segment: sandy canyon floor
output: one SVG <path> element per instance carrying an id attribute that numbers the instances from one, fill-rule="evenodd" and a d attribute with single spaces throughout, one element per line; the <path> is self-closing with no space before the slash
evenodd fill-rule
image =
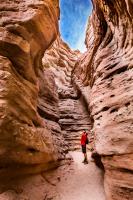
<path id="1" fill-rule="evenodd" d="M 13 180 L 5 184 L 1 183 L 0 188 L 0 200 L 105 200 L 105 197 L 103 183 L 103 175 L 100 169 L 96 167 L 94 163 L 91 159 L 88 152 L 89 164 L 85 165 L 82 163 L 83 157 L 81 152 L 69 152 L 73 158 L 73 163 L 68 163 L 51 172 L 43 173 L 41 175 L 37 175 L 24 178 L 20 180 Z"/>

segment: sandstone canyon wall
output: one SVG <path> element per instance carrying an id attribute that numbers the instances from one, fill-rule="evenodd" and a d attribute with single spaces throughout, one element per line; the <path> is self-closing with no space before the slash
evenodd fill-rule
<path id="1" fill-rule="evenodd" d="M 27 1 L 23 0 L 19 1 L 1 0 L 0 5 L 0 73 L 1 81 L 0 88 L 1 92 L 0 105 L 0 175 L 4 174 L 5 170 L 14 171 L 19 173 L 31 173 L 45 170 L 58 163 L 58 161 L 66 158 L 66 153 L 70 150 L 79 149 L 79 134 L 84 129 L 89 129 L 93 128 L 94 133 L 91 137 L 92 142 L 96 152 L 102 157 L 102 161 L 105 169 L 105 179 L 104 183 L 107 200 L 119 200 L 117 199 L 130 200 L 133 198 L 133 93 L 133 71 L 132 67 L 133 47 L 133 4 L 131 0 L 93 0 L 93 11 L 90 17 L 86 33 L 86 40 L 87 52 L 82 54 L 78 51 L 73 51 L 59 38 L 58 27 L 59 9 L 58 0 Z"/>
<path id="2" fill-rule="evenodd" d="M 54 145 L 51 132 L 44 120 L 39 114 L 37 107 L 38 101 L 39 83 L 40 72 L 42 68 L 42 58 L 45 50 L 51 45 L 58 35 L 58 27 L 59 9 L 58 0 L 32 1 L 17 1 L 1 0 L 0 5 L 0 76 L 1 80 L 0 88 L 1 92 L 0 96 L 0 171 L 2 175 L 5 169 L 9 169 L 13 174 L 13 171 L 17 172 L 18 167 L 18 173 L 21 174 L 21 167 L 24 171 L 24 173 L 32 173 L 35 169 L 35 172 L 40 171 L 42 167 L 44 169 L 49 167 L 49 163 L 56 161 L 58 158 L 58 154 Z"/>
<path id="3" fill-rule="evenodd" d="M 95 149 L 102 157 L 102 161 L 105 168 L 105 181 L 104 181 L 106 196 L 108 200 L 119 200 L 117 199 L 129 200 L 133 199 L 133 60 L 133 6 L 133 2 L 130 0 L 119 0 L 115 1 L 101 0 L 93 0 L 93 11 L 90 17 L 86 34 L 86 45 L 88 49 L 86 53 L 79 59 L 75 66 L 73 73 L 73 80 L 75 83 L 79 80 L 82 86 L 81 89 L 90 86 L 88 90 L 85 95 L 86 97 L 90 93 L 88 106 L 90 110 L 91 117 L 93 124 L 93 128 L 95 135 Z"/>
<path id="4" fill-rule="evenodd" d="M 68 147 L 64 149 L 72 150 L 79 149 L 80 147 L 80 136 L 81 132 L 85 129 L 91 129 L 91 123 L 88 111 L 86 107 L 87 105 L 83 96 L 78 88 L 73 84 L 71 76 L 74 67 L 77 60 L 81 55 L 82 54 L 78 51 L 72 51 L 66 43 L 65 44 L 59 36 L 56 41 L 50 49 L 46 51 L 43 60 L 44 70 L 46 74 L 48 72 L 53 73 L 53 77 L 55 81 L 57 89 L 58 99 L 58 103 L 59 113 L 58 118 L 56 121 L 56 126 L 52 121 L 51 128 L 55 130 L 53 130 L 53 134 L 54 136 L 54 132 L 58 130 L 59 134 L 59 135 L 63 135 L 66 142 L 66 147 Z M 53 94 L 54 98 L 56 95 L 51 90 L 51 94 Z M 51 119 L 52 118 L 45 115 L 45 119 L 47 118 Z M 49 97 L 46 93 L 46 98 L 50 99 L 49 98 Z M 60 144 L 59 148 L 61 152 L 62 151 L 60 147 L 62 146 Z M 58 127 L 57 126 L 60 127 L 60 132 Z M 48 106 L 49 108 L 49 104 L 48 102 Z M 46 112 L 46 108 L 45 106 L 45 110 Z"/>
<path id="5" fill-rule="evenodd" d="M 60 39 L 58 30 L 59 8 L 58 1 L 52 0 L 38 1 L 10 1 L 1 1 L 0 10 L 0 56 L 1 90 L 1 101 L 0 138 L 0 162 L 1 174 L 9 172 L 18 174 L 25 173 L 34 173 L 45 170 L 57 165 L 60 160 L 65 159 L 68 150 L 80 148 L 79 133 L 84 129 L 90 127 L 90 120 L 88 112 L 86 109 L 85 101 L 80 92 L 72 83 L 71 74 L 78 57 L 81 56 L 80 51 L 73 51 Z"/>

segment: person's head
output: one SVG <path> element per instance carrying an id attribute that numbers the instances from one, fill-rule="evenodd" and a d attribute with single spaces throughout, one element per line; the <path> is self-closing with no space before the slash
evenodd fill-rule
<path id="1" fill-rule="evenodd" d="M 88 133 L 86 129 L 84 129 L 84 134 L 88 135 Z"/>

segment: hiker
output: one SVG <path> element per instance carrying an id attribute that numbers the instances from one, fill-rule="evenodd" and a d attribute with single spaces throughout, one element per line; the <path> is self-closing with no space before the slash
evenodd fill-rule
<path id="1" fill-rule="evenodd" d="M 86 150 L 86 144 L 88 144 L 88 136 L 87 138 L 88 132 L 87 134 L 86 130 L 84 130 L 81 137 L 81 141 L 82 153 L 84 154 L 84 158 L 83 162 L 84 164 L 88 164 L 88 162 Z"/>

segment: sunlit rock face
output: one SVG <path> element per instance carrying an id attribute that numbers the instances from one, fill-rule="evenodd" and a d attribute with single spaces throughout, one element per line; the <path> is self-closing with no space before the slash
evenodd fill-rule
<path id="1" fill-rule="evenodd" d="M 78 59 L 81 55 L 82 54 L 78 51 L 72 51 L 68 46 L 66 43 L 65 44 L 59 36 L 58 38 L 50 50 L 47 50 L 44 56 L 43 61 L 45 69 L 45 72 L 49 70 L 52 73 L 56 83 L 57 91 L 59 98 L 59 120 L 58 122 L 61 128 L 64 137 L 67 143 L 67 145 L 69 150 L 79 149 L 80 147 L 80 133 L 84 130 L 82 129 L 87 129 L 87 131 L 90 127 L 90 120 L 88 111 L 86 107 L 85 101 L 79 90 L 72 81 L 71 75 L 75 65 Z M 54 98 L 57 96 L 53 94 Z"/>
<path id="2" fill-rule="evenodd" d="M 28 173 L 32 173 L 34 170 L 40 171 L 42 166 L 43 169 L 47 168 L 51 162 L 58 160 L 58 155 L 52 141 L 53 141 L 50 129 L 47 126 L 44 120 L 40 115 L 37 109 L 39 86 L 39 78 L 42 65 L 42 59 L 44 52 L 53 42 L 55 40 L 58 33 L 58 20 L 59 16 L 58 1 L 48 0 L 24 1 L 26 0 L 17 1 L 1 0 L 0 5 L 0 74 L 1 82 L 0 87 L 1 91 L 0 106 L 0 167 L 3 174 L 3 168 L 9 168 L 13 171 L 17 172 L 17 165 L 19 168 L 18 173 L 21 174 L 21 166 L 25 166 L 25 171 L 29 169 Z M 36 166 L 40 166 L 36 169 L 32 167 L 32 165 Z"/>
<path id="3" fill-rule="evenodd" d="M 75 80 L 80 80 L 84 85 L 84 87 L 89 85 L 91 88 L 89 99 L 90 100 L 89 107 L 93 123 L 93 127 L 95 135 L 95 146 L 96 150 L 102 157 L 102 161 L 105 168 L 105 191 L 108 200 L 117 200 L 119 199 L 128 200 L 133 198 L 133 67 L 133 24 L 132 20 L 133 16 L 133 2 L 130 0 L 127 1 L 123 0 L 113 1 L 97 0 L 93 0 L 93 11 L 91 16 L 89 19 L 88 27 L 86 37 L 86 43 L 88 50 L 77 63 L 74 72 L 75 76 Z"/>

